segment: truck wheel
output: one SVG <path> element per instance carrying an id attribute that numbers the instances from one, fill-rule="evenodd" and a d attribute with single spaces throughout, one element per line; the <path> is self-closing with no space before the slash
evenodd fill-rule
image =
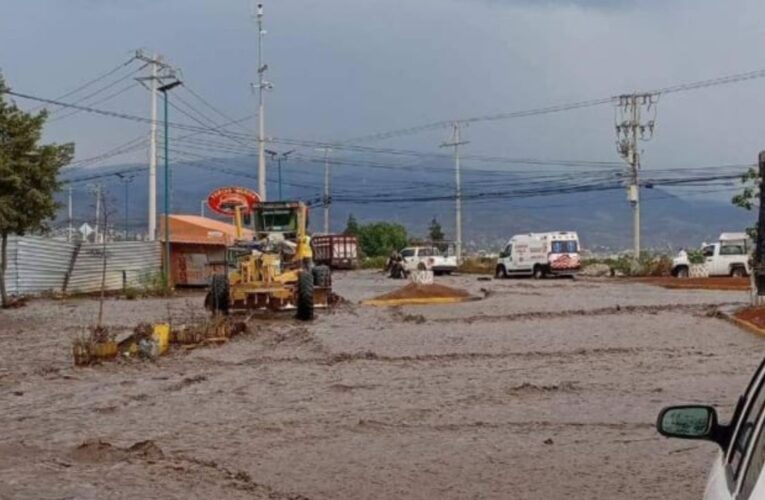
<path id="1" fill-rule="evenodd" d="M 297 304 L 296 319 L 303 321 L 309 321 L 314 319 L 314 283 L 313 274 L 309 272 L 301 272 L 298 279 L 297 300 Z"/>
<path id="2" fill-rule="evenodd" d="M 543 267 L 538 265 L 534 267 L 533 272 L 533 278 L 538 280 L 544 278 L 546 274 Z"/>
<path id="3" fill-rule="evenodd" d="M 676 271 L 676 277 L 679 278 L 688 278 L 689 274 L 689 268 L 685 266 L 681 266 L 683 267 L 679 267 Z"/>
<path id="4" fill-rule="evenodd" d="M 315 266 L 312 270 L 314 286 L 321 288 L 331 288 L 331 271 L 329 267 L 324 265 L 318 265 L 320 266 Z"/>
<path id="5" fill-rule="evenodd" d="M 744 268 L 739 266 L 738 266 L 731 268 L 731 276 L 737 278 L 741 278 L 746 276 L 746 272 Z"/>
<path id="6" fill-rule="evenodd" d="M 496 267 L 495 276 L 496 279 L 504 279 L 508 278 L 508 275 L 504 266 L 500 265 Z"/>
<path id="7" fill-rule="evenodd" d="M 212 276 L 211 286 L 205 301 L 207 306 L 214 314 L 217 313 L 228 314 L 229 310 L 229 284 L 225 275 L 216 274 Z"/>

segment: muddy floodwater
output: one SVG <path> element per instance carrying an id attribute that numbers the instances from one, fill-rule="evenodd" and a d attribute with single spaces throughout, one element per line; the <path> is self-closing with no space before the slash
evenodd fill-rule
<path id="1" fill-rule="evenodd" d="M 32 301 L 24 308 L 0 312 L 0 498 L 47 499 L 227 498 L 314 499 L 700 499 L 709 465 L 717 451 L 714 444 L 663 439 L 654 430 L 655 417 L 664 404 L 705 403 L 716 405 L 725 421 L 765 350 L 765 341 L 715 316 L 715 308 L 747 301 L 745 291 L 671 290 L 643 283 L 602 280 L 478 280 L 476 276 L 436 278 L 439 283 L 466 290 L 483 300 L 454 304 L 386 308 L 358 305 L 359 301 L 387 293 L 405 284 L 372 272 L 335 274 L 336 291 L 350 301 L 304 325 L 286 317 L 251 319 L 249 332 L 223 345 L 183 352 L 179 349 L 156 361 L 124 361 L 86 368 L 72 368 L 70 341 L 96 317 L 96 300 Z M 105 319 L 114 330 L 129 329 L 141 321 L 171 318 L 177 325 L 202 314 L 202 295 L 192 294 L 174 298 L 132 301 L 109 299 Z"/>

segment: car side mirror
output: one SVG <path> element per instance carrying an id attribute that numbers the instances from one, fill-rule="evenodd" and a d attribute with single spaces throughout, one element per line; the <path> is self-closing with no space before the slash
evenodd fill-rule
<path id="1" fill-rule="evenodd" d="M 714 441 L 719 443 L 720 431 L 716 410 L 712 407 L 699 405 L 684 405 L 664 408 L 659 414 L 657 422 L 657 429 L 659 433 L 667 437 L 685 439 Z"/>

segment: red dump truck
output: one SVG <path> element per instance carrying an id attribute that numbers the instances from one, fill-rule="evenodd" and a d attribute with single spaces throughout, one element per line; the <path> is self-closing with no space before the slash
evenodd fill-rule
<path id="1" fill-rule="evenodd" d="M 311 244 L 313 251 L 313 256 L 315 264 L 321 264 L 329 266 L 333 269 L 353 269 L 357 268 L 359 264 L 358 251 L 358 244 L 356 236 L 342 235 L 321 235 L 313 236 L 311 240 Z"/>

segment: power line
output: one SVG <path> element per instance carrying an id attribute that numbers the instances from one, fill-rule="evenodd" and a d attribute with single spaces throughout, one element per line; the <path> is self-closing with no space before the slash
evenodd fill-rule
<path id="1" fill-rule="evenodd" d="M 131 57 L 131 58 L 108 71 L 90 80 L 70 91 L 57 97 L 56 99 L 60 100 L 75 94 L 107 78 L 135 61 L 136 57 Z M 39 106 L 30 110 L 33 112 L 43 106 Z"/>
<path id="2" fill-rule="evenodd" d="M 606 97 L 563 104 L 517 111 L 438 121 L 412 127 L 403 128 L 360 136 L 338 142 L 342 144 L 382 140 L 397 137 L 411 135 L 425 131 L 450 127 L 456 122 L 463 124 L 511 119 L 555 113 L 599 106 L 612 103 L 619 98 L 611 96 Z M 650 91 L 651 94 L 668 94 L 741 82 L 765 77 L 765 69 L 752 71 L 670 86 Z"/>

